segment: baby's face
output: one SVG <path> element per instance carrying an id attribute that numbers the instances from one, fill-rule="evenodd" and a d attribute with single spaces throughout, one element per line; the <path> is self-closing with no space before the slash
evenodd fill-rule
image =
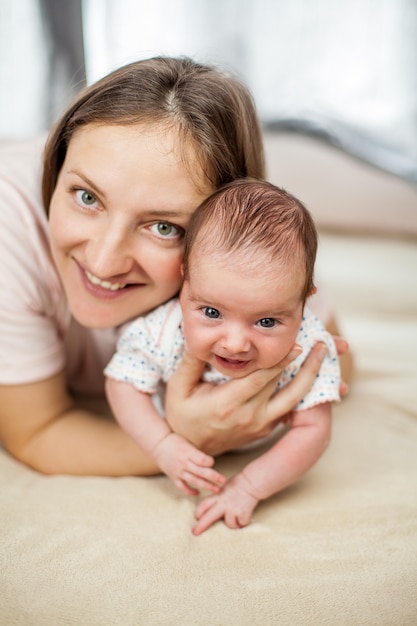
<path id="1" fill-rule="evenodd" d="M 234 265 L 212 257 L 204 259 L 199 257 L 191 264 L 188 279 L 184 282 L 180 297 L 185 338 L 187 348 L 198 358 L 210 364 L 217 370 L 229 377 L 240 378 L 256 370 L 272 367 L 282 360 L 293 347 L 302 320 L 303 306 L 301 295 L 305 279 L 301 272 L 295 272 L 293 264 L 263 265 L 258 263 L 255 269 L 248 266 L 248 272 L 242 263 Z"/>

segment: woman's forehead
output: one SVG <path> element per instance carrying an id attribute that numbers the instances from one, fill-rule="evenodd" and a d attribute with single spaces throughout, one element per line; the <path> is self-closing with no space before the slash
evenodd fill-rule
<path id="1" fill-rule="evenodd" d="M 184 167 L 193 183 L 200 193 L 207 196 L 216 189 L 211 181 L 212 175 L 212 166 L 203 149 L 191 135 L 182 125 L 171 118 L 157 120 L 152 119 L 130 123 L 102 123 L 92 122 L 76 129 L 71 136 L 67 147 L 67 151 L 74 140 L 77 142 L 88 136 L 95 135 L 97 143 L 103 141 L 103 135 L 110 134 L 117 135 L 119 130 L 122 136 L 127 133 L 142 139 L 146 138 L 147 142 L 154 142 L 158 144 L 161 155 L 172 155 L 178 163 Z"/>

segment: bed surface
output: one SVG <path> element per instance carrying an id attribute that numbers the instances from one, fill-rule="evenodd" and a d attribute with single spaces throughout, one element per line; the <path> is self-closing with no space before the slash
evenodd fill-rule
<path id="1" fill-rule="evenodd" d="M 343 333 L 350 342 L 355 355 L 356 371 L 349 396 L 335 407 L 332 443 L 320 461 L 299 483 L 259 506 L 249 527 L 235 531 L 219 523 L 198 538 L 191 535 L 195 499 L 179 494 L 166 477 L 119 479 L 38 475 L 0 450 L 0 625 L 160 626 L 250 626 L 257 625 L 414 626 L 417 622 L 417 251 L 414 233 L 396 231 L 347 228 L 321 221 L 318 269 L 334 302 Z M 231 475 L 249 460 L 251 453 L 235 454 L 218 459 L 218 469 Z M 417 202 L 414 208 L 417 231 Z"/>

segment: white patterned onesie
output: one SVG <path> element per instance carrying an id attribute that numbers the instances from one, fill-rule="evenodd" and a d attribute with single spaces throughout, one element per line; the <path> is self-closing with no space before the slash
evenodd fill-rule
<path id="1" fill-rule="evenodd" d="M 139 318 L 128 326 L 119 339 L 116 352 L 105 369 L 106 376 L 129 383 L 139 390 L 151 394 L 155 394 L 161 392 L 161 383 L 166 383 L 176 369 L 184 351 L 184 337 L 182 329 L 182 313 L 178 299 L 173 299 L 145 316 Z M 277 389 L 287 384 L 297 373 L 315 343 L 320 340 L 327 345 L 328 351 L 320 370 L 310 391 L 297 406 L 297 410 L 306 409 L 321 403 L 340 400 L 339 390 L 340 376 L 339 362 L 335 345 L 332 337 L 313 313 L 305 306 L 302 322 L 296 340 L 304 351 L 283 371 Z M 208 364 L 203 375 L 205 381 L 220 384 L 228 379 Z"/>

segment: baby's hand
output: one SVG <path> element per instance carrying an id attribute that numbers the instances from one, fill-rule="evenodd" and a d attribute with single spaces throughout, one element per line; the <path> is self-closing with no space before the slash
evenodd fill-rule
<path id="1" fill-rule="evenodd" d="M 220 490 L 221 486 L 226 482 L 226 478 L 218 472 L 212 468 L 215 459 L 199 450 L 184 438 L 174 433 L 171 433 L 159 442 L 154 451 L 154 457 L 160 468 L 166 475 L 170 477 L 176 486 L 184 493 L 188 495 L 199 495 L 199 489 L 205 489 L 216 495 Z"/>
<path id="2" fill-rule="evenodd" d="M 224 518 L 225 524 L 231 529 L 241 528 L 249 524 L 251 520 L 252 514 L 260 500 L 250 493 L 247 488 L 246 480 L 240 473 L 227 483 L 219 494 L 207 497 L 201 501 L 197 507 L 195 516 L 198 521 L 193 530 L 193 534 L 197 536 L 201 534 L 214 523 L 219 520 Z"/>

